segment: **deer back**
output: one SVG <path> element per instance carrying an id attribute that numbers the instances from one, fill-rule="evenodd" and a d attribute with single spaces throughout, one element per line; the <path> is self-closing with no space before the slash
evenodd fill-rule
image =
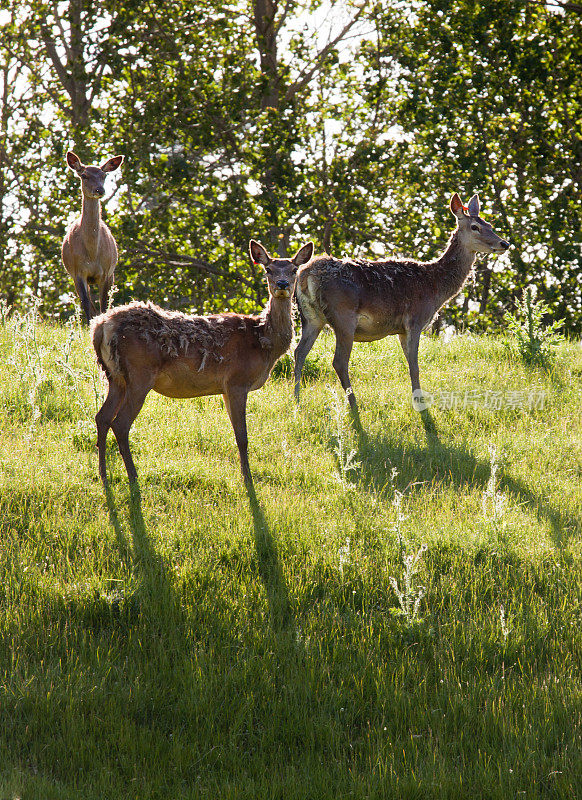
<path id="1" fill-rule="evenodd" d="M 207 316 L 196 316 L 163 310 L 151 303 L 136 302 L 114 309 L 96 318 L 92 323 L 93 339 L 99 357 L 108 375 L 119 382 L 132 381 L 132 375 L 142 370 L 163 373 L 153 388 L 163 394 L 187 397 L 202 394 L 221 393 L 225 385 L 235 383 L 257 389 L 265 382 L 278 355 L 274 353 L 266 334 L 264 316 L 239 315 L 230 313 Z"/>
<path id="2" fill-rule="evenodd" d="M 299 272 L 297 292 L 302 311 L 307 316 L 313 315 L 332 324 L 339 318 L 350 313 L 367 316 L 372 319 L 381 319 L 384 325 L 400 330 L 403 316 L 410 313 L 412 309 L 420 310 L 427 306 L 425 313 L 429 313 L 427 300 L 434 294 L 434 278 L 427 263 L 405 260 L 368 261 L 364 260 L 342 260 L 324 256 L 315 259 Z"/>

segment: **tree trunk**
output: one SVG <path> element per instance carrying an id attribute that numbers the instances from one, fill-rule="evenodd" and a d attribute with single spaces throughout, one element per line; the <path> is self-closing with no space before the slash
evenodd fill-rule
<path id="1" fill-rule="evenodd" d="M 275 24 L 275 18 L 277 11 L 277 3 L 273 0 L 255 0 L 254 7 L 254 15 L 255 27 L 260 58 L 260 66 L 263 79 L 263 85 L 260 102 L 261 111 L 268 108 L 279 109 L 279 86 L 277 40 L 277 34 Z"/>
<path id="2" fill-rule="evenodd" d="M 481 294 L 479 312 L 480 315 L 484 315 L 486 311 L 490 290 L 491 278 L 492 270 L 487 267 L 482 268 L 483 278 L 483 284 Z"/>

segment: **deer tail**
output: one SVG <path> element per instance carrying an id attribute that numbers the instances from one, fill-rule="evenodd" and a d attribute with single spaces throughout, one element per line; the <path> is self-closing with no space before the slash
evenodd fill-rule
<path id="1" fill-rule="evenodd" d="M 113 381 L 119 385 L 125 387 L 126 383 L 123 373 L 120 367 L 116 345 L 117 339 L 115 322 L 107 317 L 106 314 L 94 318 L 91 322 L 91 335 L 97 361 L 109 381 Z"/>

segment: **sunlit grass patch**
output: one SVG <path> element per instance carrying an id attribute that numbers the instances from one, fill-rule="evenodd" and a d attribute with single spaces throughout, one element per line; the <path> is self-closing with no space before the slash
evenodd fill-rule
<path id="1" fill-rule="evenodd" d="M 300 406 L 294 402 L 292 378 L 284 372 L 248 398 L 249 456 L 256 494 L 245 492 L 232 428 L 221 397 L 177 401 L 150 394 L 131 432 L 140 490 L 131 489 L 113 435 L 108 442 L 109 493 L 98 480 L 93 417 L 102 384 L 93 376 L 86 332 L 38 324 L 37 339 L 45 349 L 42 365 L 56 413 L 22 414 L 0 404 L 0 725 L 0 771 L 9 797 L 91 798 L 134 796 L 235 797 L 516 797 L 571 797 L 580 781 L 581 724 L 578 703 L 582 656 L 580 572 L 582 530 L 580 397 L 582 350 L 572 343 L 557 347 L 555 375 L 526 367 L 496 338 L 461 336 L 444 341 L 426 336 L 421 343 L 421 381 L 428 391 L 481 392 L 472 403 L 430 407 L 424 417 L 411 408 L 409 376 L 396 338 L 354 347 L 350 369 L 363 427 L 353 425 L 332 369 L 333 336 L 321 336 L 313 350 L 318 372 L 302 386 Z M 546 391 L 541 406 L 490 407 L 480 400 L 489 391 Z M 17 399 L 22 375 L 8 362 L 1 397 Z M 8 360 L 14 348 L 13 332 L 0 329 L 0 348 Z M 354 469 L 338 471 L 339 440 Z M 414 573 L 407 574 L 407 558 L 419 554 Z M 59 361 L 68 342 L 71 346 L 65 371 Z"/>

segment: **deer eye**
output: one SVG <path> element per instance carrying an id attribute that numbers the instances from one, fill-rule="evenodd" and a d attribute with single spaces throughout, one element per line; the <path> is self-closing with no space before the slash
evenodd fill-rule
<path id="1" fill-rule="evenodd" d="M 472 224 L 471 227 L 472 230 L 479 232 L 480 230 L 479 226 L 474 224 Z"/>

